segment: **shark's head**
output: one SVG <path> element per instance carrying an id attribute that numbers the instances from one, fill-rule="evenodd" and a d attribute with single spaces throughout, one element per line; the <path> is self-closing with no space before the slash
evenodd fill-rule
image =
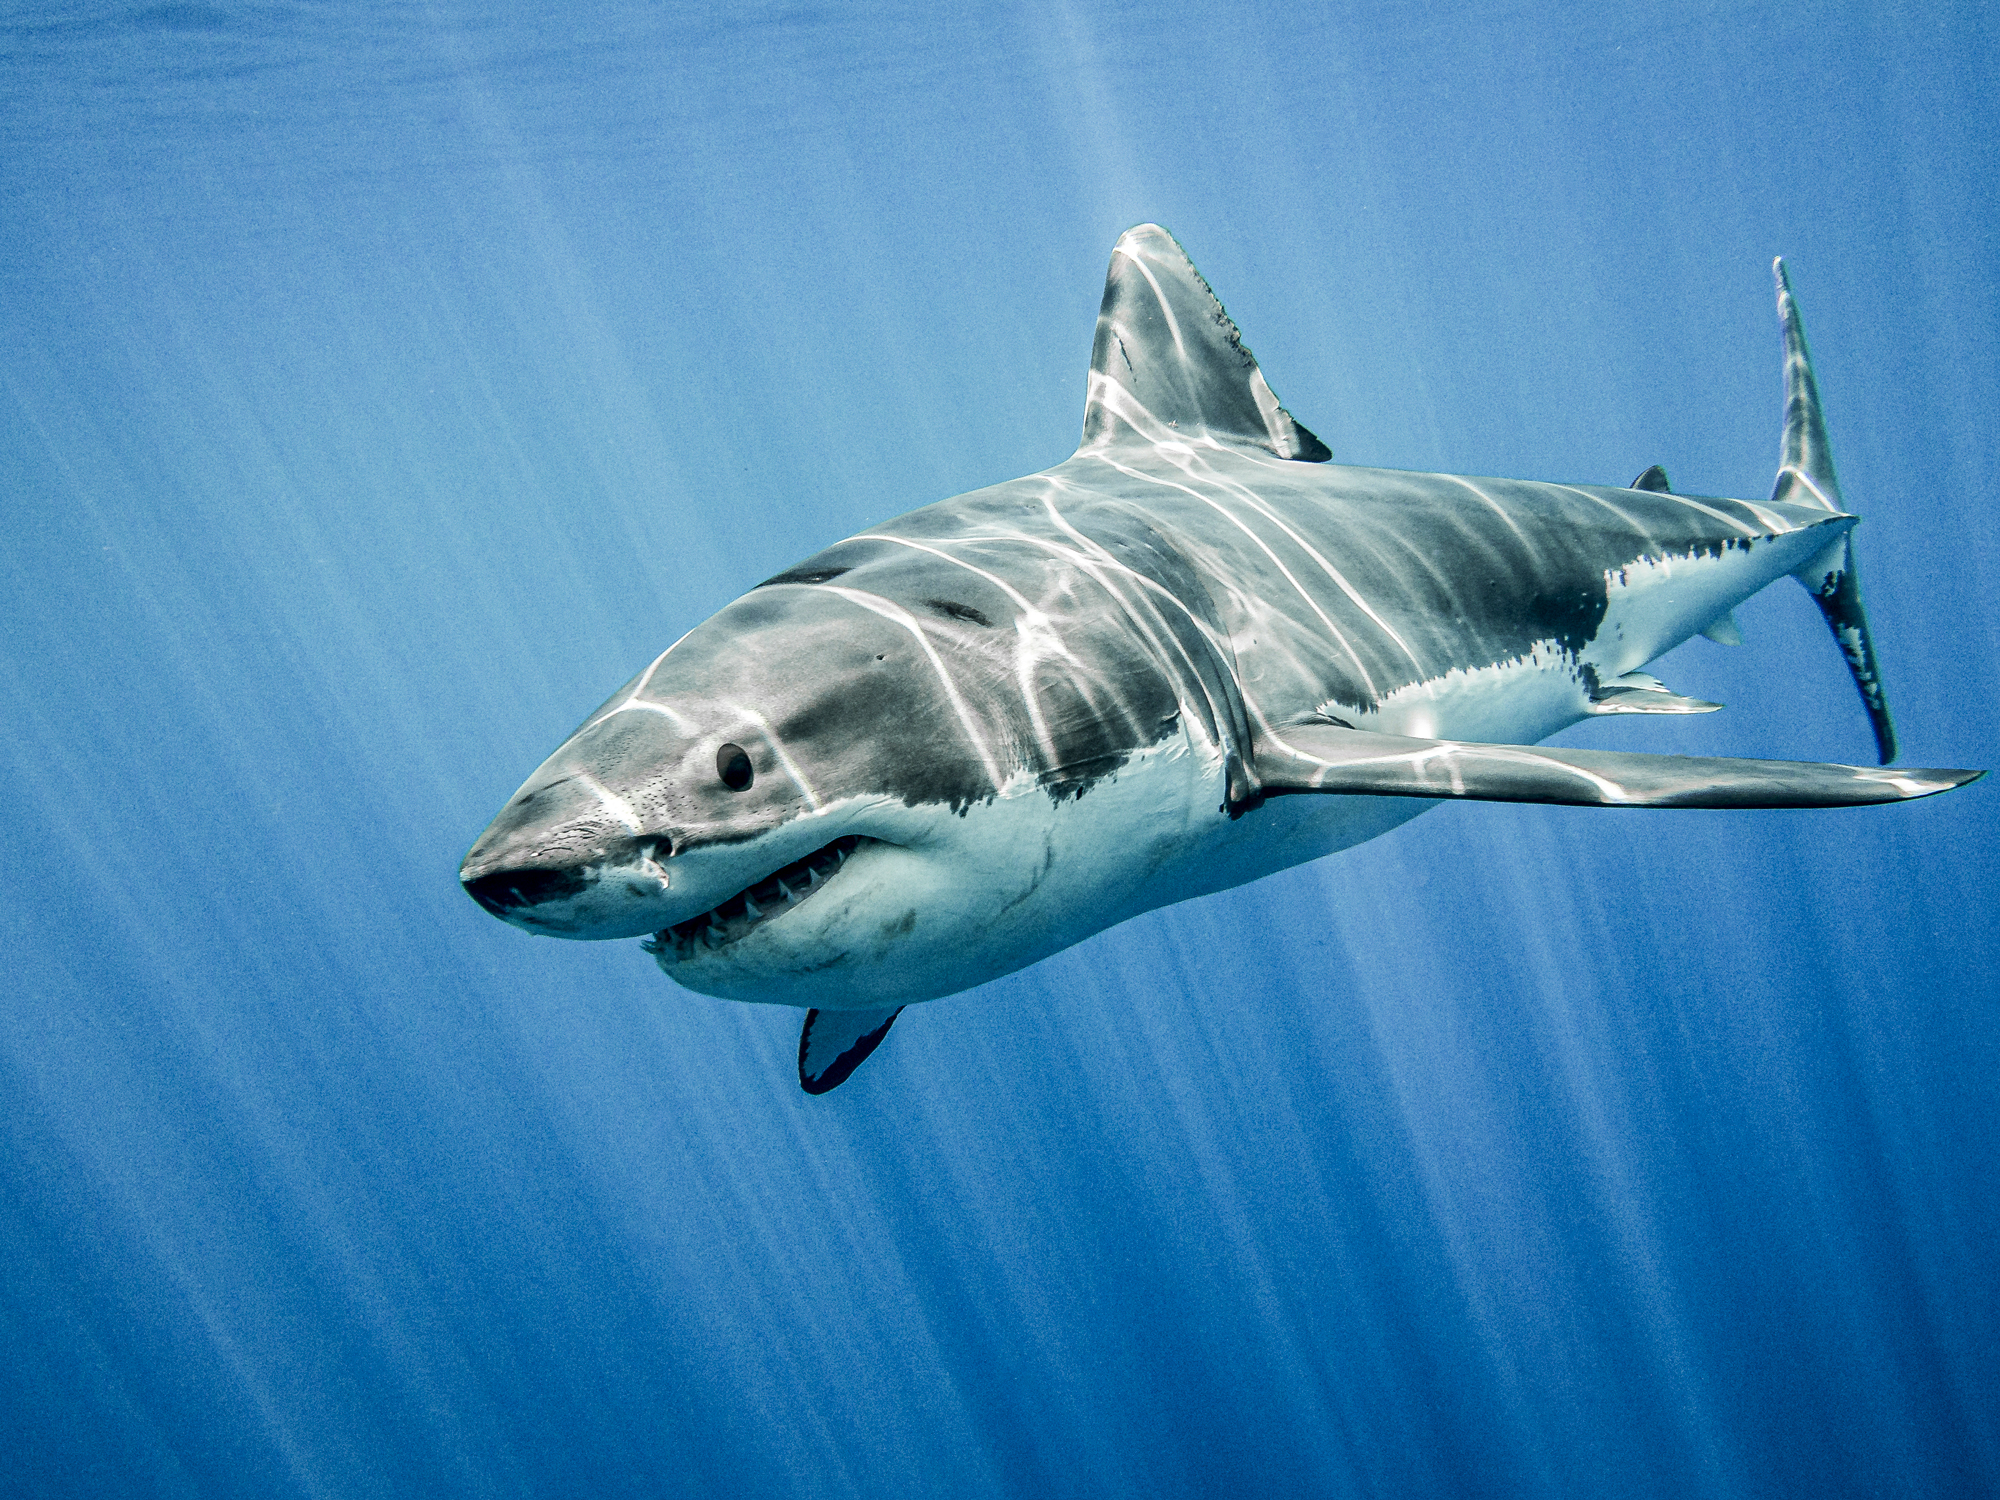
<path id="1" fill-rule="evenodd" d="M 846 542 L 748 594 L 690 634 L 602 706 L 517 792 L 465 858 L 460 879 L 486 910 L 530 932 L 587 940 L 651 935 L 660 966 L 686 987 L 731 998 L 840 1008 L 948 995 L 1043 956 L 1101 925 L 1102 892 L 1131 867 L 1131 835 L 1079 837 L 1080 828 L 1116 799 L 1094 789 L 1104 781 L 1137 782 L 1134 758 L 1184 746 L 1173 688 L 1153 670 L 1126 670 L 1104 649 L 1092 712 L 1061 711 L 1041 684 L 1031 713 L 1021 687 L 1044 659 L 1060 653 L 1065 684 L 1078 677 L 1077 636 L 1057 642 L 1054 623 L 1013 586 L 883 542 Z M 1191 763 L 1147 791 L 1177 804 L 1202 801 L 1177 783 L 1207 771 Z"/>
<path id="2" fill-rule="evenodd" d="M 909 514 L 772 578 L 687 636 L 593 715 L 525 784 L 468 854 L 460 876 L 485 909 L 528 931 L 583 939 L 652 935 L 661 966 L 687 987 L 727 997 L 849 1010 L 943 996 L 1037 960 L 1129 915 L 1202 888 L 1200 824 L 1219 824 L 1259 801 L 1249 766 L 1250 727 L 1217 604 L 1182 545 L 1126 492 L 1178 493 L 1196 450 L 1269 463 L 1327 458 L 1326 448 L 1282 410 L 1220 304 L 1168 233 L 1148 224 L 1120 239 L 1100 312 L 1081 447 L 1069 463 Z M 1163 455 L 1159 478 L 1135 480 L 1135 466 Z"/>

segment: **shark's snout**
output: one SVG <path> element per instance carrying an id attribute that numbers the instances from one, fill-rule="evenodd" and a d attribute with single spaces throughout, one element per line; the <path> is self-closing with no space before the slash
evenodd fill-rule
<path id="1" fill-rule="evenodd" d="M 460 869 L 460 880 L 469 895 L 490 914 L 529 931 L 583 938 L 639 935 L 654 930 L 670 881 L 664 862 L 672 855 L 672 843 L 666 835 L 638 833 L 597 818 L 546 820 L 518 816 L 518 806 L 501 815 L 468 853 Z"/>
<path id="2" fill-rule="evenodd" d="M 462 881 L 468 894 L 490 913 L 506 921 L 523 910 L 548 902 L 568 900 L 581 893 L 589 881 L 584 872 L 576 867 L 523 866 L 516 868 L 504 868 Z"/>
<path id="3" fill-rule="evenodd" d="M 657 930 L 667 915 L 670 879 L 656 842 L 626 838 L 606 841 L 569 858 L 531 857 L 514 860 L 467 862 L 460 879 L 468 894 L 487 912 L 524 930 L 556 936 L 590 939 L 638 936 Z"/>

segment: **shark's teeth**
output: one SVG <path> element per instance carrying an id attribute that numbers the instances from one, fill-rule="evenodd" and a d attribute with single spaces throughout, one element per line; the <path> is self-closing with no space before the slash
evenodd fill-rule
<path id="1" fill-rule="evenodd" d="M 655 933 L 644 945 L 664 962 L 688 959 L 720 948 L 739 939 L 763 922 L 782 915 L 821 890 L 863 840 L 850 834 L 777 871 L 701 915 Z"/>

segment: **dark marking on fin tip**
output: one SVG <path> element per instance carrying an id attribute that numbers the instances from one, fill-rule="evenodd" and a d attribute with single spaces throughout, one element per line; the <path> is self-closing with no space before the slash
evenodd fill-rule
<path id="1" fill-rule="evenodd" d="M 824 1013 L 818 1009 L 809 1010 L 801 1031 L 799 1046 L 799 1073 L 802 1090 L 811 1095 L 825 1094 L 843 1083 L 876 1048 L 886 1036 L 903 1007 L 899 1006 L 875 1027 L 857 1037 L 818 1072 L 812 1072 L 809 1060 L 815 1027 L 821 1023 Z"/>

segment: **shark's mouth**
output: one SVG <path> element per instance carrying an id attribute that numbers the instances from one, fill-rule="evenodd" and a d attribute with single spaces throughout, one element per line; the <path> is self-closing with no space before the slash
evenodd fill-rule
<path id="1" fill-rule="evenodd" d="M 871 840 L 849 834 L 785 866 L 700 915 L 656 932 L 643 946 L 661 960 L 678 962 L 710 953 L 739 940 L 760 925 L 784 915 L 822 889 L 860 845 Z"/>

